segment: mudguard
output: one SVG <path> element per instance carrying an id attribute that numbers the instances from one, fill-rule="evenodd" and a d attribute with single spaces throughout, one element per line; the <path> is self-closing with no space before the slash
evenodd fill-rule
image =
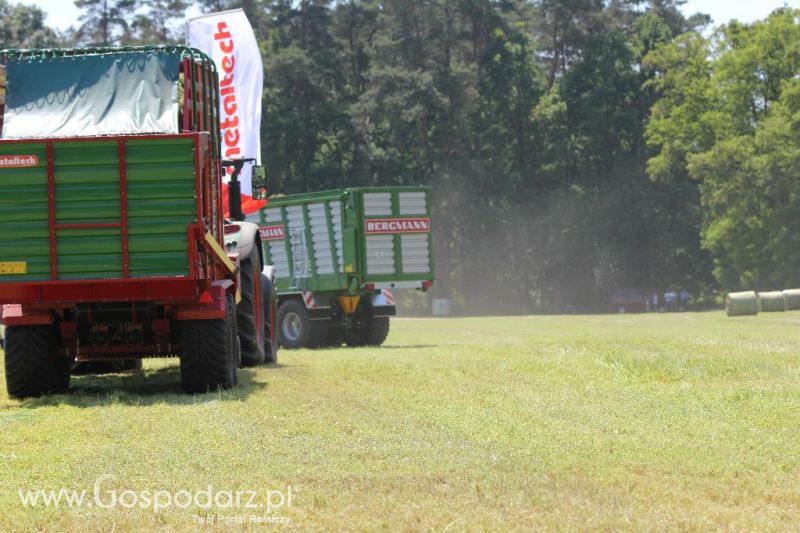
<path id="1" fill-rule="evenodd" d="M 394 296 L 388 289 L 382 289 L 382 290 L 371 295 L 371 301 L 373 312 L 373 316 L 396 316 L 396 308 Z"/>
<path id="2" fill-rule="evenodd" d="M 240 231 L 238 234 L 238 249 L 239 257 L 244 258 L 248 257 L 253 246 L 258 242 L 259 250 L 259 254 L 263 262 L 262 250 L 260 248 L 260 237 L 258 231 L 258 225 L 250 222 L 237 222 L 236 224 L 240 226 Z"/>

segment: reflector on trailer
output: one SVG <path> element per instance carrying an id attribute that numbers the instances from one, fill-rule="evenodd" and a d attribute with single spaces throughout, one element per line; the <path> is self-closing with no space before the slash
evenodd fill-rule
<path id="1" fill-rule="evenodd" d="M 209 290 L 205 290 L 201 295 L 198 300 L 199 303 L 208 304 L 213 303 L 213 299 L 208 291 Z"/>

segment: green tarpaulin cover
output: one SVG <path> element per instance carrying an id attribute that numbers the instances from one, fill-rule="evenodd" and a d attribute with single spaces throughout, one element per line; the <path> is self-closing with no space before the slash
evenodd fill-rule
<path id="1" fill-rule="evenodd" d="M 21 59 L 10 58 L 6 64 L 8 83 L 2 137 L 7 139 L 157 133 L 178 133 L 178 93 L 180 54 L 157 51 L 137 51 L 132 52 Z"/>

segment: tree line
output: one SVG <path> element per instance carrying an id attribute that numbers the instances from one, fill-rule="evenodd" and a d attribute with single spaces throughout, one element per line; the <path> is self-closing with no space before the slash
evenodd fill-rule
<path id="1" fill-rule="evenodd" d="M 685 288 L 699 298 L 711 299 L 722 290 L 800 287 L 800 111 L 800 10 L 778 9 L 766 19 L 752 24 L 730 23 L 712 29 L 707 15 L 684 16 L 680 0 L 206 0 L 199 3 L 204 12 L 243 7 L 260 41 L 264 64 L 262 143 L 272 191 L 286 194 L 349 186 L 430 184 L 434 189 L 436 282 L 433 296 L 451 297 L 463 312 L 556 312 L 602 309 L 615 288 L 634 288 L 650 291 Z M 50 29 L 41 10 L 0 0 L 0 33 L 4 48 L 181 42 L 188 2 L 177 0 L 76 0 L 83 14 L 67 32 Z"/>

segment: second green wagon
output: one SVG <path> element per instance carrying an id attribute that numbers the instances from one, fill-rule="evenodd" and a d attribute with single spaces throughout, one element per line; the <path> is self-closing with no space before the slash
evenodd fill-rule
<path id="1" fill-rule="evenodd" d="M 248 219 L 259 223 L 265 260 L 274 265 L 279 301 L 277 328 L 280 342 L 288 348 L 348 345 L 357 346 L 382 344 L 389 332 L 389 317 L 396 314 L 393 289 L 428 290 L 434 278 L 431 230 L 431 189 L 427 187 L 381 187 L 377 188 L 352 188 L 271 198 L 267 207 Z"/>

